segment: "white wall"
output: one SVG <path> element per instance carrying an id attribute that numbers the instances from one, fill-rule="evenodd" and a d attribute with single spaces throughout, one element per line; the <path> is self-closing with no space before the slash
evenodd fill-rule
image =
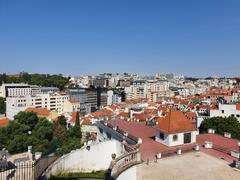
<path id="1" fill-rule="evenodd" d="M 122 173 L 120 175 L 117 179 L 118 180 L 137 180 L 137 168 L 138 167 L 134 166 L 128 169 Z"/>
<path id="2" fill-rule="evenodd" d="M 25 96 L 23 97 L 10 97 L 6 98 L 6 114 L 7 118 L 11 119 L 12 120 L 16 114 L 17 114 L 21 111 L 23 111 L 27 108 L 32 106 L 32 104 L 30 96 Z"/>
<path id="3" fill-rule="evenodd" d="M 89 172 L 108 169 L 109 166 L 112 159 L 111 156 L 114 152 L 117 156 L 121 155 L 121 143 L 115 140 L 110 140 L 108 141 L 107 141 L 96 144 L 90 146 L 90 150 L 87 150 L 86 147 L 78 150 L 73 151 L 57 160 L 51 167 L 48 173 L 48 175 L 53 174 L 53 175 L 57 175 L 66 172 Z"/>
<path id="4" fill-rule="evenodd" d="M 164 134 L 165 138 L 164 140 L 160 139 L 160 134 L 158 131 L 157 134 L 155 138 L 156 141 L 163 144 L 168 146 L 172 146 L 183 145 L 184 143 L 184 134 L 187 133 L 189 132 L 180 133 L 172 134 L 166 134 L 166 133 Z M 188 133 L 191 133 L 191 143 L 195 143 L 196 141 L 196 137 L 197 131 L 193 131 Z M 173 136 L 175 135 L 179 136 L 178 137 L 176 141 L 173 141 Z"/>
<path id="5" fill-rule="evenodd" d="M 232 104 L 219 104 L 219 109 L 217 110 L 210 110 L 210 117 L 218 117 L 216 116 L 224 117 L 228 117 L 234 115 L 234 117 L 236 117 L 240 122 L 240 111 L 238 110 L 236 110 L 236 105 Z M 223 109 L 224 113 L 222 111 Z"/>

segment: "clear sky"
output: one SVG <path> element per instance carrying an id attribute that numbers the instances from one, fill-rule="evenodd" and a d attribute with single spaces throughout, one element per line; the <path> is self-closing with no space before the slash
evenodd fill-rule
<path id="1" fill-rule="evenodd" d="M 0 0 L 0 72 L 13 73 L 24 71 L 35 73 L 57 73 L 77 75 L 82 74 L 95 74 L 105 72 L 125 72 L 147 74 L 166 73 L 171 72 L 184 75 L 201 76 L 217 75 L 222 76 L 240 76 L 240 0 L 28 0 Z"/>

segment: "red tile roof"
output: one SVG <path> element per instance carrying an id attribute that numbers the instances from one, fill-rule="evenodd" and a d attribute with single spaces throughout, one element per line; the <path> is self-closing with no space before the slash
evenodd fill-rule
<path id="1" fill-rule="evenodd" d="M 31 108 L 28 108 L 24 111 L 27 112 L 33 112 L 37 114 L 38 116 L 42 116 L 46 117 L 49 116 L 51 111 L 47 109 L 43 108 L 35 108 L 29 107 Z"/>
<path id="2" fill-rule="evenodd" d="M 213 143 L 213 146 L 216 145 L 228 150 L 229 152 L 232 151 L 239 151 L 238 144 L 240 141 L 235 139 L 225 137 L 220 135 L 214 134 L 201 134 L 197 136 L 197 143 L 202 144 L 204 144 L 205 141 L 209 141 Z"/>
<path id="3" fill-rule="evenodd" d="M 122 112 L 118 114 L 117 117 L 121 117 L 120 118 L 122 117 L 125 118 L 129 118 L 129 113 L 127 112 Z"/>
<path id="4" fill-rule="evenodd" d="M 83 120 L 80 122 L 81 127 L 83 125 L 91 124 L 91 118 L 85 117 L 81 119 Z"/>
<path id="5" fill-rule="evenodd" d="M 142 159 L 145 161 L 148 159 L 150 160 L 154 160 L 155 159 L 155 155 L 160 152 L 165 153 L 165 152 L 174 151 L 179 147 L 184 148 L 188 147 L 190 145 L 185 145 L 169 147 L 160 143 L 156 141 L 155 140 L 155 136 L 157 131 L 156 129 L 149 126 L 144 125 L 146 124 L 135 122 L 130 122 L 122 120 L 111 120 L 106 122 L 109 123 L 114 126 L 117 126 L 129 134 L 135 137 L 141 138 L 142 139 L 142 143 L 140 146 L 140 150 Z M 191 146 L 193 145 L 191 144 L 190 144 Z"/>
<path id="6" fill-rule="evenodd" d="M 68 101 L 72 104 L 76 104 L 79 103 L 75 100 L 70 100 Z"/>
<path id="7" fill-rule="evenodd" d="M 158 123 L 157 128 L 161 131 L 169 133 L 176 133 L 192 131 L 196 130 L 193 124 L 191 123 L 190 122 L 181 111 L 170 110 L 166 117 L 160 118 L 158 119 Z"/>
<path id="8" fill-rule="evenodd" d="M 227 90 L 219 89 L 217 90 L 211 90 L 207 92 L 208 95 L 221 96 L 231 96 L 233 92 L 231 90 Z"/>
<path id="9" fill-rule="evenodd" d="M 150 119 L 152 117 L 150 115 L 146 114 L 135 114 L 132 116 L 140 121 L 145 121 Z"/>
<path id="10" fill-rule="evenodd" d="M 185 114 L 188 119 L 192 119 L 191 120 L 196 118 L 196 113 L 194 112 L 186 112 L 186 114 Z"/>
<path id="11" fill-rule="evenodd" d="M 107 109 L 105 109 L 91 113 L 92 116 L 96 118 L 99 117 L 103 117 L 110 116 L 114 113 L 112 111 Z"/>
<path id="12" fill-rule="evenodd" d="M 236 110 L 239 110 L 240 112 L 240 104 L 236 104 Z"/>
<path id="13" fill-rule="evenodd" d="M 76 120 L 77 112 L 72 112 L 71 115 L 72 119 L 69 121 L 71 124 L 75 124 Z M 79 112 L 79 119 L 81 119 L 83 117 Z"/>
<path id="14" fill-rule="evenodd" d="M 0 127 L 4 127 L 8 125 L 10 122 L 11 121 L 7 118 L 1 118 L 0 121 Z"/>

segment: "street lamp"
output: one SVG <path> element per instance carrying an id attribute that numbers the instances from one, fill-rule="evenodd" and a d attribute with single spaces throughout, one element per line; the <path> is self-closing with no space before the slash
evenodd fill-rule
<path id="1" fill-rule="evenodd" d="M 32 145 L 29 145 L 28 148 L 28 152 L 31 153 L 32 153 Z M 29 132 L 28 130 L 28 134 L 30 137 L 32 132 L 30 130 Z"/>

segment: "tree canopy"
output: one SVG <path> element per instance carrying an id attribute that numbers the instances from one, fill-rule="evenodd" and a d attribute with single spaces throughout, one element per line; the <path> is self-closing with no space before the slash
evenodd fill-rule
<path id="1" fill-rule="evenodd" d="M 4 74 L 0 74 L 0 85 L 2 82 L 7 83 L 27 83 L 33 85 L 46 86 L 53 87 L 57 87 L 61 90 L 62 90 L 66 87 L 65 86 L 69 84 L 69 78 L 64 77 L 60 74 L 56 75 L 42 74 L 29 74 L 25 72 L 24 72 L 14 76 L 11 75 L 11 76 Z"/>
<path id="2" fill-rule="evenodd" d="M 66 128 L 66 120 L 63 116 L 58 119 L 60 120 L 53 123 L 44 118 L 38 117 L 36 113 L 30 112 L 20 112 L 15 116 L 13 121 L 11 121 L 9 125 L 5 127 L 0 128 L 0 149 L 5 148 L 12 154 L 17 153 L 26 152 L 28 147 L 28 146 L 32 146 L 34 151 L 39 151 L 46 155 L 53 153 L 60 155 L 70 152 L 72 150 L 77 149 L 81 147 L 81 135 L 79 136 L 81 133 L 80 126 L 77 132 L 74 127 Z"/>
<path id="3" fill-rule="evenodd" d="M 235 138 L 240 140 L 240 122 L 234 117 L 214 117 L 212 118 L 208 118 L 203 121 L 200 127 L 200 133 L 207 133 L 209 128 L 215 129 L 216 133 L 222 135 L 226 132 L 231 133 L 232 138 Z"/>
<path id="4" fill-rule="evenodd" d="M 6 110 L 5 98 L 1 97 L 0 98 L 0 114 L 5 114 Z"/>

